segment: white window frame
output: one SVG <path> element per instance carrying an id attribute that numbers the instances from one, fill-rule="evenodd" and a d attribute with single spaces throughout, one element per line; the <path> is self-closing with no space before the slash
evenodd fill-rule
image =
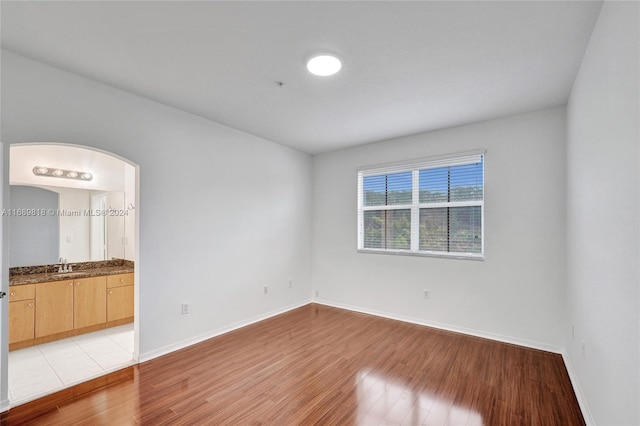
<path id="1" fill-rule="evenodd" d="M 485 150 L 479 150 L 443 156 L 400 162 L 362 168 L 357 170 L 357 224 L 358 228 L 357 251 L 363 253 L 371 253 L 401 255 L 437 257 L 478 260 L 484 260 L 485 233 L 484 226 L 485 220 L 484 203 L 485 181 L 484 176 Z M 466 207 L 468 206 L 479 206 L 481 210 L 481 253 L 471 253 L 435 251 L 419 250 L 419 229 L 420 209 L 427 208 L 458 207 Z M 426 169 L 475 163 L 481 158 L 483 162 L 482 176 L 483 188 L 483 195 L 482 200 L 459 201 L 434 203 L 419 203 L 419 172 Z M 411 210 L 411 238 L 410 249 L 392 249 L 364 248 L 364 211 L 383 211 L 398 210 Z M 364 177 L 405 172 L 412 172 L 412 203 L 406 204 L 364 206 L 363 181 Z"/>

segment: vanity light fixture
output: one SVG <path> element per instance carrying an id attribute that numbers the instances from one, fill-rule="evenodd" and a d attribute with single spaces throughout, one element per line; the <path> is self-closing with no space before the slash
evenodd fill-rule
<path id="1" fill-rule="evenodd" d="M 70 170 L 49 168 L 41 166 L 37 166 L 33 168 L 33 173 L 37 176 L 51 177 L 55 177 L 71 179 L 83 181 L 91 181 L 93 178 L 92 174 L 88 172 L 76 171 Z"/>
<path id="2" fill-rule="evenodd" d="M 307 68 L 309 72 L 317 76 L 330 76 L 335 74 L 340 71 L 342 67 L 342 63 L 340 59 L 334 55 L 328 54 L 319 54 L 321 55 L 316 55 L 309 59 L 307 63 Z"/>

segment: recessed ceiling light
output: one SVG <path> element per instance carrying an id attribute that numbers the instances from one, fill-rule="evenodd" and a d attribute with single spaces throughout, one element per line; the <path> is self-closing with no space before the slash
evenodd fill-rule
<path id="1" fill-rule="evenodd" d="M 321 55 L 317 55 L 311 58 L 307 63 L 307 68 L 309 72 L 315 75 L 320 76 L 328 76 L 333 75 L 340 71 L 342 64 L 339 58 L 335 56 L 327 54 L 323 54 Z"/>

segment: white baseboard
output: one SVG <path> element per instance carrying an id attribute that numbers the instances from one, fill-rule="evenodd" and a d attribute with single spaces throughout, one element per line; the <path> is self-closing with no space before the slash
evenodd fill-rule
<path id="1" fill-rule="evenodd" d="M 286 307 L 275 310 L 241 321 L 229 325 L 188 339 L 183 340 L 173 344 L 139 355 L 138 360 L 141 363 L 170 353 L 218 336 L 238 329 L 264 320 L 311 303 L 311 299 L 307 299 Z"/>
<path id="2" fill-rule="evenodd" d="M 418 319 L 406 316 L 398 315 L 386 312 L 368 309 L 355 306 L 332 302 L 320 299 L 314 299 L 312 303 L 316 303 L 339 308 L 386 318 L 435 328 L 464 334 L 511 344 L 537 349 L 549 352 L 561 354 L 561 350 L 555 346 L 539 342 L 491 333 L 485 332 L 478 330 L 461 327 Z"/>
<path id="3" fill-rule="evenodd" d="M 596 423 L 588 406 L 586 399 L 576 375 L 573 365 L 570 358 L 564 349 L 561 353 L 575 394 L 584 419 L 587 426 L 596 426 Z"/>
<path id="4" fill-rule="evenodd" d="M 0 400 L 0 412 L 4 412 L 10 409 L 10 403 L 9 399 L 4 399 L 6 400 Z"/>

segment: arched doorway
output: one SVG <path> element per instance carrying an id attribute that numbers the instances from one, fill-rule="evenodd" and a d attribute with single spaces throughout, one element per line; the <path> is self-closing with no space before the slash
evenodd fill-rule
<path id="1" fill-rule="evenodd" d="M 7 228 L 2 233 L 8 234 L 7 255 L 10 277 L 8 309 L 9 313 L 8 329 L 1 349 L 8 360 L 8 377 L 4 374 L 2 380 L 8 382 L 8 396 L 12 407 L 136 363 L 138 358 L 138 213 L 138 166 L 116 155 L 89 147 L 57 143 L 28 143 L 11 145 L 9 149 L 9 186 L 5 186 L 9 193 Z M 56 194 L 57 206 L 39 206 L 40 200 L 48 199 L 40 191 Z M 56 286 L 64 287 L 65 303 L 58 303 Z M 64 329 L 49 329 L 56 322 L 65 322 Z M 57 229 L 47 229 L 53 224 L 57 224 Z M 20 206 L 10 200 L 20 200 Z M 39 257 L 31 257 L 37 250 Z M 43 235 L 47 235 L 46 246 Z"/>

